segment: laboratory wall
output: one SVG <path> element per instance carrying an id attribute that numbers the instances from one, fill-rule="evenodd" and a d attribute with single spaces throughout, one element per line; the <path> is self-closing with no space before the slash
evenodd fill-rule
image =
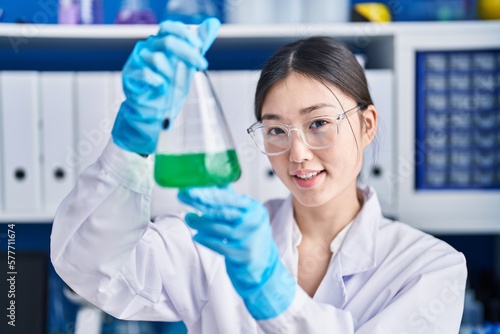
<path id="1" fill-rule="evenodd" d="M 468 272 L 468 291 L 462 334 L 486 332 L 486 323 L 500 323 L 500 125 L 500 21 L 476 21 L 483 14 L 476 11 L 481 0 L 439 1 L 382 0 L 394 20 L 411 22 L 351 22 L 353 6 L 363 0 L 339 1 L 335 6 L 342 15 L 334 16 L 323 1 L 267 1 L 214 1 L 223 24 L 218 38 L 207 54 L 210 66 L 208 71 L 228 123 L 242 170 L 241 176 L 234 185 L 237 191 L 262 201 L 290 195 L 272 169 L 267 158 L 257 150 L 246 130 L 254 121 L 253 100 L 260 69 L 266 60 L 278 47 L 302 37 L 325 34 L 342 40 L 353 51 L 364 68 L 373 100 L 379 114 L 379 129 L 374 143 L 366 150 L 359 182 L 370 185 L 377 191 L 384 215 L 430 233 L 447 242 L 466 256 Z M 78 298 L 56 274 L 49 260 L 51 224 L 59 204 L 74 186 L 79 174 L 97 159 L 108 141 L 117 111 L 124 98 L 120 71 L 135 43 L 157 31 L 157 25 L 114 25 L 122 1 L 101 1 L 104 25 L 59 25 L 57 0 L 27 0 L 22 2 L 0 1 L 0 266 L 7 277 L 16 276 L 16 332 L 4 321 L 0 321 L 0 333 L 74 333 L 86 327 L 86 334 L 123 333 L 169 334 L 187 332 L 182 323 L 122 321 L 101 312 Z M 151 204 L 151 219 L 178 209 L 177 190 L 154 186 Z M 149 6 L 159 20 L 166 18 L 167 0 L 149 0 Z M 0 294 L 10 293 L 12 283 L 4 278 L 0 283 Z M 438 11 L 427 12 L 437 1 L 443 6 L 441 18 L 435 16 Z M 9 299 L 1 297 L 0 310 L 7 310 Z"/>

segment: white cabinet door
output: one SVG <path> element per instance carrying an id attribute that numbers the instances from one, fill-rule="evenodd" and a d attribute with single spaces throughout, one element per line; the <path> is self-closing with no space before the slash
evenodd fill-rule
<path id="1" fill-rule="evenodd" d="M 241 193 L 247 194 L 263 202 L 271 198 L 283 197 L 287 195 L 288 191 L 282 184 L 278 177 L 273 174 L 269 163 L 267 157 L 258 151 L 246 129 L 256 121 L 254 114 L 254 95 L 260 71 L 220 71 L 210 73 L 215 85 L 230 128 L 232 133 L 242 170 L 242 174 L 239 180 L 235 184 L 236 189 Z"/>
<path id="2" fill-rule="evenodd" d="M 361 181 L 373 186 L 376 191 L 381 204 L 383 213 L 387 216 L 394 216 L 396 213 L 395 201 L 397 180 L 394 174 L 393 167 L 393 156 L 395 152 L 393 122 L 394 117 L 393 108 L 393 70 L 366 70 L 366 75 L 371 96 L 378 113 L 378 126 L 376 138 L 365 151 L 364 162 Z"/>

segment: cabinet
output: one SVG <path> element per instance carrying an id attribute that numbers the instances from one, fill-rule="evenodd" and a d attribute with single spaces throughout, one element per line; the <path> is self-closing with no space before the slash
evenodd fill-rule
<path id="1" fill-rule="evenodd" d="M 286 191 L 272 173 L 266 159 L 255 152 L 245 130 L 253 121 L 253 91 L 259 68 L 276 49 L 287 42 L 313 35 L 327 35 L 340 39 L 364 59 L 370 87 L 381 116 L 377 162 L 365 165 L 362 174 L 378 191 L 385 214 L 430 232 L 449 233 L 487 233 L 500 231 L 499 213 L 500 192 L 496 190 L 423 191 L 416 188 L 416 174 L 418 159 L 416 144 L 417 99 L 416 92 L 417 51 L 423 51 L 500 49 L 500 22 L 459 22 L 437 23 L 395 23 L 387 24 L 353 23 L 325 25 L 222 25 L 218 38 L 207 55 L 213 80 L 218 90 L 229 121 L 235 124 L 233 133 L 244 169 L 242 178 L 236 185 L 237 189 L 263 200 L 278 195 L 286 195 Z M 156 26 L 73 26 L 0 24 L 0 71 L 72 72 L 84 77 L 90 72 L 98 72 L 109 76 L 111 96 L 120 96 L 116 89 L 119 84 L 119 72 L 136 41 L 156 33 Z M 0 204 L 0 222 L 29 221 L 50 222 L 54 213 L 51 208 L 31 212 L 13 213 Z M 157 198 L 176 198 L 170 192 L 159 189 L 155 192 Z M 166 208 L 162 203 L 153 203 L 153 212 L 158 214 Z M 499 77 L 498 72 L 495 78 L 498 97 L 497 116 L 500 111 Z M 1 191 L 0 203 L 4 203 L 9 194 Z M 0 163 L 0 172 L 4 180 L 8 173 Z M 109 108 L 109 118 L 113 114 Z"/>
<path id="2" fill-rule="evenodd" d="M 435 29 L 418 29 L 397 36 L 394 42 L 395 52 L 395 69 L 398 86 L 396 97 L 397 154 L 394 168 L 396 172 L 398 188 L 398 218 L 416 227 L 436 233 L 498 233 L 500 229 L 500 189 L 494 186 L 500 183 L 500 149 L 496 153 L 496 162 L 492 162 L 498 178 L 482 189 L 475 186 L 460 188 L 444 187 L 440 189 L 417 189 L 417 171 L 429 162 L 429 144 L 418 139 L 417 128 L 423 121 L 418 119 L 417 105 L 430 102 L 417 99 L 417 70 L 426 65 L 419 65 L 417 54 L 422 53 L 447 54 L 447 60 L 451 62 L 451 57 L 463 53 L 480 53 L 487 51 L 496 55 L 497 69 L 500 64 L 500 27 L 497 23 L 477 25 L 472 24 L 435 26 Z M 493 98 L 493 103 L 487 110 L 487 114 L 496 116 L 488 124 L 497 135 L 496 141 L 497 149 L 500 144 L 500 83 L 499 70 L 487 71 L 477 70 L 481 75 L 485 74 L 493 84 L 487 95 Z M 460 120 L 465 120 L 463 126 L 481 131 L 482 127 L 475 127 L 473 121 L 461 116 L 462 107 L 453 104 L 453 94 L 461 90 L 453 90 L 447 95 L 448 129 L 455 123 L 453 119 L 460 115 Z M 457 150 L 449 135 L 442 137 L 449 149 L 447 159 L 451 159 L 451 154 Z M 458 80 L 450 75 L 463 72 L 448 70 L 448 83 L 455 87 Z M 468 116 L 479 116 L 483 108 L 474 107 L 469 110 Z M 472 97 L 482 94 L 481 90 L 473 89 L 469 91 Z M 474 150 L 478 145 L 471 144 L 468 148 Z M 482 171 L 478 175 L 484 175 Z"/>

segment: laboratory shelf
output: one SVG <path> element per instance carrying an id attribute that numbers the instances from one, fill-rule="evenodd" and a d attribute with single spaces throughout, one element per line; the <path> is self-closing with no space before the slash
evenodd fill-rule
<path id="1" fill-rule="evenodd" d="M 137 40 L 144 39 L 158 31 L 157 25 L 84 25 L 78 26 L 56 25 L 0 24 L 0 69 L 9 70 L 120 70 Z M 392 38 L 394 31 L 393 25 L 356 24 L 318 25 L 222 25 L 217 39 L 207 56 L 212 69 L 253 69 L 260 68 L 264 62 L 279 46 L 302 37 L 316 35 L 335 36 L 349 44 L 355 52 L 376 54 L 381 51 L 385 52 L 385 57 L 368 57 L 382 60 L 381 64 L 375 63 L 372 67 L 392 67 Z"/>
<path id="2" fill-rule="evenodd" d="M 382 24 L 378 23 L 301 24 L 247 25 L 223 24 L 217 39 L 207 56 L 212 69 L 258 69 L 270 55 L 280 46 L 286 43 L 306 36 L 323 35 L 336 37 L 346 42 L 354 52 L 364 54 L 368 60 L 366 68 L 394 68 L 394 40 L 398 38 L 409 39 L 416 35 L 425 35 L 435 39 L 446 38 L 459 32 L 461 36 L 483 34 L 494 34 L 500 30 L 500 22 L 465 21 L 459 22 L 408 23 L 404 22 Z M 158 31 L 157 25 L 53 25 L 30 24 L 0 24 L 0 70 L 120 70 L 137 40 L 144 39 Z"/>
<path id="3" fill-rule="evenodd" d="M 39 212 L 25 213 L 27 212 L 21 213 L 9 213 L 11 212 L 5 213 L 0 211 L 0 223 L 18 223 L 16 222 L 25 223 L 35 223 L 37 224 L 52 223 L 54 218 L 55 213 L 49 212 Z"/>
<path id="4" fill-rule="evenodd" d="M 220 29 L 218 37 L 222 39 L 233 38 L 241 39 L 250 38 L 287 38 L 306 35 L 324 34 L 334 36 L 376 36 L 400 34 L 416 34 L 427 33 L 436 35 L 454 33 L 459 29 L 461 34 L 465 27 L 468 34 L 488 30 L 494 35 L 500 26 L 500 21 L 457 21 L 453 22 L 404 22 L 382 23 L 364 23 L 360 22 L 327 24 L 264 24 L 256 25 L 234 24 L 223 24 Z M 157 25 L 78 25 L 24 24 L 2 23 L 0 27 L 0 36 L 5 37 L 47 38 L 78 39 L 137 39 L 146 37 L 157 32 Z"/>
<path id="5" fill-rule="evenodd" d="M 417 34 L 437 38 L 448 36 L 460 31 L 461 36 L 500 32 L 500 22 L 487 22 L 467 21 L 469 22 L 427 23 L 385 23 L 291 24 L 257 25 L 244 25 L 226 24 L 222 25 L 217 39 L 207 56 L 212 69 L 219 70 L 246 69 L 258 69 L 273 52 L 281 45 L 300 38 L 316 35 L 323 35 L 336 37 L 346 42 L 354 52 L 364 54 L 368 60 L 366 66 L 375 69 L 394 69 L 394 40 L 398 38 L 410 39 Z M 144 39 L 158 31 L 157 25 L 52 25 L 30 24 L 0 24 L 0 70 L 80 70 L 84 71 L 101 70 L 120 70 L 137 40 Z"/>
<path id="6" fill-rule="evenodd" d="M 500 21 L 458 21 L 449 22 L 345 23 L 329 24 L 222 25 L 217 39 L 207 55 L 211 70 L 259 70 L 269 56 L 284 44 L 305 37 L 317 35 L 332 36 L 344 41 L 354 53 L 364 55 L 366 70 L 380 70 L 390 72 L 393 85 L 379 88 L 389 90 L 393 101 L 391 110 L 385 111 L 390 117 L 390 128 L 380 135 L 390 136 L 386 149 L 391 152 L 390 168 L 384 171 L 378 184 L 384 186 L 385 190 L 379 192 L 379 196 L 391 196 L 390 200 L 381 198 L 382 202 L 391 203 L 392 207 L 387 210 L 391 216 L 416 227 L 433 233 L 472 234 L 500 233 L 500 192 L 495 190 L 425 191 L 416 188 L 416 170 L 420 162 L 416 131 L 417 113 L 416 88 L 417 53 L 425 52 L 471 51 L 493 49 L 500 49 Z M 78 25 L 0 24 L 0 71 L 12 70 L 21 71 L 120 71 L 136 42 L 156 33 L 158 25 Z M 0 190 L 0 222 L 52 222 L 52 212 L 13 213 L 2 210 L 2 195 Z M 498 97 L 498 110 L 500 110 L 500 91 Z M 495 89 L 500 90 L 500 80 Z"/>

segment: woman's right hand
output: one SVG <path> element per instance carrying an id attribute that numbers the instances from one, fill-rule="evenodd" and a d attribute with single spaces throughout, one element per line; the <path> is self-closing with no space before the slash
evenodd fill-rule
<path id="1" fill-rule="evenodd" d="M 180 22 L 166 21 L 160 24 L 160 29 L 157 35 L 151 36 L 146 40 L 137 43 L 122 70 L 123 88 L 126 98 L 119 109 L 112 132 L 114 143 L 126 150 L 145 155 L 155 152 L 159 134 L 163 127 L 164 120 L 168 119 L 170 126 L 179 113 L 187 96 L 193 75 L 198 70 L 203 70 L 209 67 L 204 55 L 215 39 L 221 22 L 214 18 L 208 18 L 200 25 L 197 33 L 186 25 Z M 178 66 L 181 62 L 186 66 Z"/>
<path id="2" fill-rule="evenodd" d="M 259 202 L 247 196 L 239 195 L 232 186 L 220 187 L 186 188 L 179 191 L 178 200 L 194 208 L 201 214 L 189 213 L 185 216 L 186 223 L 198 232 L 193 237 L 195 241 L 224 256 L 228 275 L 236 291 L 242 298 L 250 314 L 257 320 L 265 320 L 278 316 L 292 304 L 296 293 L 296 283 L 280 259 L 279 251 L 272 235 L 272 230 L 267 209 Z"/>

